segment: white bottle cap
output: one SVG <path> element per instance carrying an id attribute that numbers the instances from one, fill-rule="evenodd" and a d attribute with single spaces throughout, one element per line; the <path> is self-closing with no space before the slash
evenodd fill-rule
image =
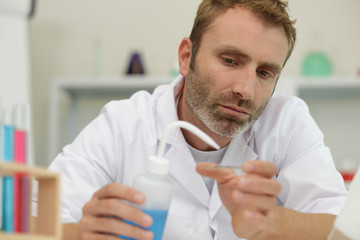
<path id="1" fill-rule="evenodd" d="M 176 121 L 167 126 L 165 130 L 165 132 L 160 144 L 158 151 L 157 156 L 150 156 L 148 160 L 147 167 L 147 171 L 151 172 L 152 173 L 162 175 L 166 175 L 168 172 L 170 163 L 168 159 L 163 158 L 163 157 L 165 150 L 165 146 L 166 142 L 164 141 L 168 138 L 169 132 L 178 127 L 183 128 L 191 132 L 197 136 L 202 140 L 210 145 L 216 149 L 220 149 L 219 145 L 212 139 L 198 128 L 195 126 L 187 122 L 183 121 Z"/>
<path id="2" fill-rule="evenodd" d="M 162 175 L 166 175 L 168 172 L 169 168 L 169 164 L 170 164 L 168 160 L 163 158 L 159 158 L 155 156 L 150 156 L 148 160 L 147 167 L 147 171 L 148 171 L 155 174 Z"/>

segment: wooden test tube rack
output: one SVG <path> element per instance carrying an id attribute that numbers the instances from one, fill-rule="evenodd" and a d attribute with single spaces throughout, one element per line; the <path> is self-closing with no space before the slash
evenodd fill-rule
<path id="1" fill-rule="evenodd" d="M 29 210 L 28 214 L 30 223 L 30 229 L 29 233 L 10 233 L 0 232 L 0 239 L 13 240 L 61 240 L 62 236 L 62 226 L 60 220 L 60 175 L 40 167 L 36 167 L 13 163 L 8 163 L 0 161 L 0 173 L 1 177 L 8 176 L 12 176 L 17 173 L 25 173 L 29 178 Z M 31 186 L 34 179 L 38 181 L 38 202 L 37 217 L 31 217 L 31 201 L 32 195 Z"/>

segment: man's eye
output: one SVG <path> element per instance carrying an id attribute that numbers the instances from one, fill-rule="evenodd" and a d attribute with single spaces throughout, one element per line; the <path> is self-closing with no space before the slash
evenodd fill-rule
<path id="1" fill-rule="evenodd" d="M 235 64 L 235 61 L 233 59 L 229 58 L 224 58 L 224 62 L 227 64 Z"/>
<path id="2" fill-rule="evenodd" d="M 258 74 L 263 77 L 268 78 L 266 77 L 271 77 L 271 74 L 268 72 L 264 70 L 258 70 Z"/>

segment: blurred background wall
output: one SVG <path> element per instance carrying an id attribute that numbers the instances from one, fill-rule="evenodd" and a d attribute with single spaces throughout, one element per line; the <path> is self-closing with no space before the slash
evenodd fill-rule
<path id="1" fill-rule="evenodd" d="M 31 86 L 36 162 L 41 165 L 47 165 L 49 161 L 47 151 L 49 139 L 48 133 L 49 125 L 49 102 L 51 98 L 50 89 L 52 81 L 57 77 L 69 77 L 82 79 L 89 76 L 121 76 L 125 71 L 131 50 L 137 48 L 142 54 L 147 74 L 155 76 L 169 75 L 177 60 L 177 49 L 182 38 L 189 35 L 197 8 L 201 0 L 133 0 L 129 1 L 117 0 L 37 0 L 36 13 L 29 26 L 31 75 Z M 297 19 L 298 41 L 293 54 L 283 72 L 281 77 L 301 77 L 301 64 L 304 57 L 310 50 L 317 49 L 324 51 L 333 62 L 333 76 L 355 77 L 360 68 L 360 13 L 360 0 L 289 0 L 290 16 Z M 359 139 L 360 129 L 356 128 L 354 132 L 347 132 L 345 136 L 352 135 L 350 146 L 346 146 L 336 157 L 340 159 L 351 155 L 358 155 L 359 141 L 356 146 L 353 140 Z M 324 128 L 329 128 L 340 123 L 354 116 L 347 116 L 347 112 L 337 118 L 329 119 L 329 124 L 323 123 Z M 358 112 L 359 100 L 355 99 L 346 104 L 354 105 L 354 112 Z M 338 143 L 326 138 L 327 142 L 332 147 Z M 356 113 L 354 117 L 360 119 L 360 113 Z M 357 126 L 357 123 L 352 123 L 350 127 Z M 343 109 L 341 103 L 337 109 Z"/>

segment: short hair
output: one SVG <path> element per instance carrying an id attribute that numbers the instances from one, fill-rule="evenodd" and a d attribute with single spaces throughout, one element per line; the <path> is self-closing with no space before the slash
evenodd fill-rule
<path id="1" fill-rule="evenodd" d="M 190 64 L 190 69 L 193 69 L 195 58 L 201 43 L 202 37 L 213 20 L 230 8 L 234 8 L 238 6 L 248 9 L 263 21 L 264 24 L 270 26 L 279 26 L 283 28 L 287 37 L 289 46 L 287 56 L 284 65 L 292 53 L 296 39 L 296 30 L 294 26 L 296 20 L 291 20 L 287 11 L 288 3 L 280 0 L 204 0 L 200 3 L 190 36 L 190 40 L 192 41 L 192 58 Z"/>

